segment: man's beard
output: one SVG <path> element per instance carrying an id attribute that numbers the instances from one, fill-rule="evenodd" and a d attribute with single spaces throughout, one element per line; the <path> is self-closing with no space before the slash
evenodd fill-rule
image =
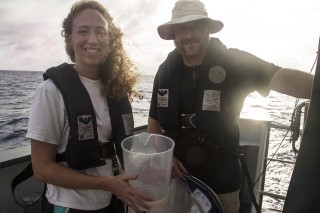
<path id="1" fill-rule="evenodd" d="M 187 42 L 182 42 L 178 44 L 179 43 L 174 42 L 176 47 L 177 47 L 181 55 L 185 56 L 186 57 L 192 58 L 196 58 L 200 56 L 205 50 L 207 45 L 208 45 L 208 41 L 207 40 L 207 44 L 202 43 L 203 42 L 197 43 L 192 44 L 194 45 L 184 45 L 189 42 L 192 43 L 196 41 L 185 41 Z"/>
<path id="2" fill-rule="evenodd" d="M 183 50 L 185 55 L 190 57 L 199 55 L 200 53 L 200 46 L 198 45 L 196 46 L 189 47 L 183 46 Z"/>

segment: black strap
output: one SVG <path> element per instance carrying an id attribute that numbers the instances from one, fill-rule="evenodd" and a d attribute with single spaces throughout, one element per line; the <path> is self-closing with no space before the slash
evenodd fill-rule
<path id="1" fill-rule="evenodd" d="M 20 207 L 28 207 L 34 205 L 41 200 L 44 196 L 46 192 L 46 185 L 45 183 L 44 189 L 41 195 L 36 201 L 23 204 L 19 202 L 18 201 L 15 195 L 15 190 L 16 186 L 23 182 L 24 181 L 30 178 L 33 174 L 32 163 L 29 163 L 26 168 L 21 171 L 23 172 L 21 172 L 12 180 L 11 185 L 12 194 L 15 201 Z"/>
<path id="2" fill-rule="evenodd" d="M 19 206 L 24 208 L 27 207 L 32 206 L 39 202 L 45 195 L 47 187 L 46 182 L 44 185 L 44 189 L 41 195 L 36 201 L 23 204 L 18 201 L 14 193 L 17 186 L 28 179 L 33 175 L 32 163 L 30 162 L 27 166 L 26 168 L 25 168 L 12 180 L 11 185 L 12 194 L 15 201 Z M 107 158 L 111 158 L 112 159 L 112 163 L 114 175 L 118 175 L 119 173 L 119 167 L 117 159 L 113 145 L 113 143 L 107 143 L 109 144 L 102 148 L 106 153 L 105 154 Z M 61 153 L 63 154 L 57 154 L 56 157 L 57 162 L 61 161 L 65 161 L 65 153 Z M 107 153 L 106 151 L 108 148 L 112 150 L 108 152 Z"/>
<path id="3" fill-rule="evenodd" d="M 261 209 L 257 202 L 253 192 L 253 186 L 251 178 L 249 174 L 248 168 L 246 163 L 245 156 L 241 153 L 239 153 L 238 156 L 241 162 L 241 166 L 243 169 L 243 171 L 247 181 L 248 189 L 251 199 L 255 207 L 257 213 L 261 213 Z"/>
<path id="4" fill-rule="evenodd" d="M 114 147 L 114 143 L 112 139 L 111 141 L 106 143 L 101 144 L 100 143 L 98 147 L 102 159 L 111 159 L 116 156 L 116 151 Z M 59 162 L 66 162 L 66 152 L 62 152 L 64 153 L 60 153 L 56 154 L 56 161 Z"/>
<path id="5" fill-rule="evenodd" d="M 18 185 L 23 182 L 30 178 L 33 174 L 32 163 L 31 162 L 26 166 L 28 167 L 24 168 L 12 181 L 11 184 L 11 189 L 13 197 L 18 206 L 25 208 L 26 207 L 32 206 L 39 202 L 45 195 L 47 187 L 46 183 L 44 183 L 44 187 L 43 191 L 41 195 L 37 200 L 33 202 L 29 202 L 25 204 L 20 203 L 17 199 L 15 195 L 15 190 Z M 112 163 L 114 175 L 118 175 L 119 173 L 119 167 L 117 159 L 117 157 L 115 156 L 110 159 L 112 159 Z M 61 154 L 60 158 L 62 156 Z"/>
<path id="6" fill-rule="evenodd" d="M 112 162 L 112 165 L 114 176 L 119 175 L 120 171 L 119 170 L 119 166 L 118 161 L 116 156 L 115 156 L 111 158 Z"/>

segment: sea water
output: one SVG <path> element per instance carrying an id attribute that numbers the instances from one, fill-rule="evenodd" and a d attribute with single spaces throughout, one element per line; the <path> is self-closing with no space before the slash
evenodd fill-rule
<path id="1" fill-rule="evenodd" d="M 25 137 L 32 98 L 37 87 L 42 81 L 42 72 L 4 71 L 0 71 L 0 150 L 12 149 L 18 147 L 29 145 L 30 141 Z M 276 92 L 270 92 L 269 96 L 265 98 L 261 97 L 258 93 L 254 92 L 247 97 L 243 109 L 241 113 L 241 117 L 254 119 L 271 120 L 275 123 L 290 125 L 291 117 L 296 99 Z M 285 195 L 293 168 L 291 164 L 281 164 L 277 162 L 270 162 L 267 168 L 267 174 L 265 182 L 265 191 L 269 191 L 281 195 Z M 132 104 L 135 126 L 145 125 L 147 121 L 152 91 L 152 87 L 154 76 L 149 76 L 143 75 L 135 90 L 145 97 L 142 99 L 134 98 Z M 269 152 L 269 158 L 277 157 L 283 160 L 291 161 L 295 161 L 296 157 L 291 147 L 292 145 L 285 131 L 278 129 L 272 129 L 270 137 Z M 264 197 L 263 202 L 263 207 L 281 210 L 283 202 L 282 200 Z"/>

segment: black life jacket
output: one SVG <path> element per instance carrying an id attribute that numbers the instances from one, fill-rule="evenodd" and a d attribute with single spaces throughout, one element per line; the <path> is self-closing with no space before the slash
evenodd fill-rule
<path id="1" fill-rule="evenodd" d="M 195 124 L 194 135 L 198 137 L 205 137 L 218 142 L 216 143 L 222 143 L 227 140 L 229 145 L 236 147 L 239 140 L 238 120 L 241 107 L 229 108 L 229 106 L 234 105 L 236 101 L 242 98 L 242 103 L 247 93 L 238 91 L 242 86 L 243 81 L 240 80 L 244 77 L 238 74 L 226 56 L 225 47 L 218 39 L 212 39 L 205 58 L 202 71 L 200 75 L 197 105 L 195 115 L 196 115 Z M 158 106 L 157 110 L 159 123 L 169 136 L 174 135 L 179 135 L 180 129 L 180 115 L 181 113 L 179 108 L 180 104 L 180 74 L 183 69 L 183 59 L 176 49 L 174 50 L 160 67 L 156 77 L 158 92 Z M 205 91 L 214 92 L 220 92 L 219 109 L 215 109 L 203 110 L 204 95 Z M 209 76 L 217 69 L 223 68 L 225 75 L 225 79 L 221 82 L 217 83 L 213 83 Z M 167 94 L 168 92 L 168 102 L 167 106 L 160 106 L 164 103 L 159 103 L 159 96 Z M 238 79 L 240 81 L 235 83 L 234 79 Z"/>
<path id="2" fill-rule="evenodd" d="M 109 107 L 112 129 L 112 140 L 103 146 L 98 143 L 97 123 L 95 114 L 90 97 L 86 89 L 80 80 L 77 72 L 73 69 L 73 65 L 65 63 L 58 66 L 48 69 L 44 74 L 44 80 L 50 78 L 54 83 L 62 94 L 65 105 L 70 128 L 70 134 L 65 152 L 57 156 L 57 161 L 63 161 L 65 160 L 70 168 L 81 170 L 104 165 L 105 161 L 104 158 L 110 158 L 117 154 L 122 157 L 122 152 L 120 144 L 123 139 L 133 134 L 134 128 L 133 118 L 131 105 L 127 96 L 120 99 L 108 98 L 107 101 Z M 117 153 L 115 153 L 113 143 L 115 144 Z"/>
<path id="3" fill-rule="evenodd" d="M 112 140 L 104 146 L 99 145 L 98 140 L 96 118 L 90 97 L 84 86 L 81 82 L 77 73 L 71 64 L 64 63 L 58 66 L 48 69 L 43 76 L 45 81 L 49 78 L 53 81 L 63 96 L 70 128 L 70 136 L 65 153 L 57 154 L 56 161 L 66 161 L 69 167 L 78 170 L 101 166 L 105 164 L 104 158 L 112 158 L 113 166 L 117 166 L 115 157 L 116 153 L 122 159 L 121 141 L 134 133 L 134 124 L 131 105 L 127 96 L 119 99 L 107 98 L 112 128 Z M 26 204 L 22 204 L 16 199 L 15 192 L 16 186 L 33 176 L 32 162 L 31 162 L 11 181 L 11 188 L 13 197 L 17 204 L 23 208 L 34 205 L 44 197 L 46 190 L 46 183 L 41 195 L 36 201 Z"/>
<path id="4" fill-rule="evenodd" d="M 204 61 L 202 66 L 202 70 L 200 74 L 197 105 L 195 114 L 197 119 L 194 120 L 196 128 L 194 134 L 199 137 L 208 137 L 217 140 L 226 140 L 230 139 L 236 142 L 238 141 L 238 121 L 243 104 L 245 99 L 248 94 L 257 90 L 262 94 L 267 95 L 269 91 L 266 89 L 268 81 L 279 67 L 265 61 L 247 52 L 231 48 L 227 48 L 218 38 L 211 38 Z M 181 73 L 183 70 L 183 60 L 177 49 L 170 53 L 165 61 L 160 66 L 155 79 L 155 87 L 158 91 L 157 114 L 157 118 L 162 128 L 167 132 L 175 134 L 179 134 L 180 128 L 180 84 Z M 205 99 L 206 93 L 209 93 L 209 99 L 211 94 L 218 92 L 220 97 L 216 100 Z M 221 102 L 217 105 L 211 106 L 209 105 L 215 101 Z M 223 80 L 218 78 L 225 75 Z M 221 109 L 213 109 L 217 106 Z M 211 98 L 216 96 L 214 94 Z"/>

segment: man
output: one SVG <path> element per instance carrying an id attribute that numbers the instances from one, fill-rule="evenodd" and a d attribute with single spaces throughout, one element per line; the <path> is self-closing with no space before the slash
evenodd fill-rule
<path id="1" fill-rule="evenodd" d="M 180 177 L 188 172 L 203 181 L 217 193 L 226 213 L 239 212 L 239 194 L 241 174 L 238 156 L 239 136 L 238 121 L 245 98 L 250 92 L 257 91 L 265 97 L 272 90 L 300 98 L 310 98 L 312 89 L 313 75 L 304 72 L 280 67 L 262 60 L 246 52 L 236 49 L 228 49 L 216 38 L 209 38 L 210 34 L 220 31 L 223 27 L 223 22 L 209 18 L 204 5 L 199 0 L 181 0 L 176 3 L 172 13 L 172 20 L 158 27 L 159 36 L 165 40 L 174 40 L 176 48 L 169 54 L 167 58 L 160 66 L 155 78 L 148 122 L 148 131 L 152 133 L 164 134 L 175 140 L 175 147 L 172 173 L 174 177 Z"/>

